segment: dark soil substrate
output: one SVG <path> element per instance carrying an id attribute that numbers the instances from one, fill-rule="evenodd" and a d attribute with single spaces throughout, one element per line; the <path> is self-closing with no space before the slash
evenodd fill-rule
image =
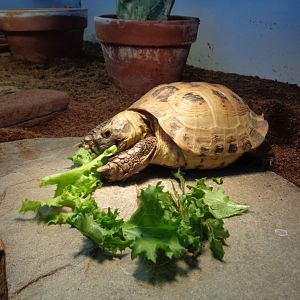
<path id="1" fill-rule="evenodd" d="M 43 137 L 83 136 L 91 129 L 104 120 L 114 115 L 118 112 L 126 108 L 133 102 L 138 99 L 140 95 L 131 95 L 117 89 L 112 85 L 107 75 L 100 47 L 91 43 L 86 43 L 81 57 L 76 59 L 60 59 L 42 64 L 35 64 L 14 61 L 8 56 L 0 56 L 0 86 L 14 86 L 21 89 L 36 88 L 47 88 L 68 91 L 71 97 L 71 101 L 67 110 L 58 114 L 50 121 L 28 128 L 23 127 L 15 128 L 9 127 L 0 129 L 0 142 L 10 141 L 28 138 Z M 275 156 L 273 164 L 273 171 L 299 186 L 300 186 L 300 96 L 300 88 L 296 85 L 261 79 L 256 77 L 210 71 L 189 66 L 184 70 L 183 81 L 203 81 L 224 84 L 241 96 L 256 113 L 264 114 L 269 123 L 270 129 L 266 139 L 271 143 Z"/>

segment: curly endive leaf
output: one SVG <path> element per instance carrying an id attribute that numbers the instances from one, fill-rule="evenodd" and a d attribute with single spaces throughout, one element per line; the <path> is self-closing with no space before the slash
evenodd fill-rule
<path id="1" fill-rule="evenodd" d="M 163 189 L 159 181 L 156 186 L 149 186 L 141 192 L 139 199 L 141 202 L 138 208 L 127 223 L 124 224 L 123 229 L 123 233 L 126 238 L 132 242 L 130 246 L 132 253 L 132 259 L 143 253 L 147 259 L 155 263 L 156 261 L 158 250 L 162 250 L 168 258 L 174 258 L 178 257 L 187 250 L 180 244 L 177 233 L 178 226 L 180 221 L 177 219 L 171 219 L 164 211 L 162 199 L 167 202 L 172 203 L 171 195 L 162 191 Z"/>
<path id="2" fill-rule="evenodd" d="M 81 177 L 83 175 L 89 176 L 95 169 L 101 166 L 107 162 L 108 157 L 114 155 L 117 151 L 117 146 L 112 146 L 107 149 L 100 155 L 88 163 L 77 168 L 68 171 L 47 176 L 42 179 L 39 186 L 53 185 L 57 185 L 55 193 L 55 197 L 63 193 L 65 187 L 69 185 L 74 185 Z"/>
<path id="3" fill-rule="evenodd" d="M 248 210 L 249 206 L 235 202 L 230 197 L 225 194 L 224 190 L 220 189 L 214 190 L 213 187 L 206 185 L 206 178 L 196 179 L 196 185 L 188 186 L 191 191 L 191 195 L 196 198 L 201 199 L 208 205 L 210 211 L 214 217 L 218 219 L 222 219 L 230 217 L 244 213 Z M 213 180 L 218 184 L 222 184 L 223 181 L 222 178 L 214 178 Z"/>
<path id="4" fill-rule="evenodd" d="M 67 158 L 70 160 L 76 165 L 77 165 L 81 166 L 86 164 L 92 161 L 94 158 L 87 149 L 86 149 L 82 147 L 80 148 L 78 148 L 74 155 L 73 155 Z"/>
<path id="5" fill-rule="evenodd" d="M 205 191 L 205 196 L 204 194 L 203 201 L 208 205 L 211 212 L 213 214 L 215 218 L 220 219 L 226 218 L 241 214 L 248 210 L 249 206 L 241 204 L 239 204 L 229 198 L 222 189 L 219 189 L 215 191 Z"/>

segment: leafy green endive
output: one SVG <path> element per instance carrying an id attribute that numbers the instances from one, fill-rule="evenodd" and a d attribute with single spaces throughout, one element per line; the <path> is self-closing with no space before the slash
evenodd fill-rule
<path id="1" fill-rule="evenodd" d="M 63 193 L 65 187 L 69 185 L 76 185 L 76 182 L 80 179 L 82 175 L 88 176 L 94 172 L 97 168 L 107 163 L 108 157 L 114 155 L 117 151 L 117 146 L 112 146 L 107 149 L 100 155 L 91 161 L 79 167 L 65 172 L 59 173 L 44 177 L 40 182 L 40 186 L 53 185 L 57 185 L 55 193 L 55 197 Z"/>
<path id="2" fill-rule="evenodd" d="M 204 203 L 207 204 L 212 215 L 217 219 L 222 219 L 230 217 L 241 214 L 246 211 L 247 211 L 248 207 L 247 205 L 239 204 L 228 197 L 222 189 L 213 190 L 213 188 L 205 184 L 206 178 L 196 179 L 196 185 L 190 186 L 189 187 L 191 191 L 191 195 L 203 199 Z"/>
<path id="3" fill-rule="evenodd" d="M 67 158 L 70 160 L 76 165 L 77 165 L 81 166 L 86 164 L 92 161 L 94 158 L 89 151 L 84 148 L 80 147 L 81 148 L 78 148 L 74 155 L 73 155 Z"/>
<path id="4" fill-rule="evenodd" d="M 96 168 L 107 162 L 108 157 L 116 153 L 117 148 L 112 146 L 92 161 L 82 163 L 81 167 L 73 169 L 69 171 L 48 176 L 42 179 L 42 185 L 56 184 L 57 188 L 53 199 L 34 201 L 27 199 L 24 200 L 19 212 L 24 213 L 30 211 L 38 212 L 41 219 L 51 224 L 69 224 L 75 227 L 94 242 L 99 248 L 115 253 L 126 248 L 129 243 L 125 241 L 121 230 L 124 223 L 123 219 L 118 219 L 119 213 L 117 209 L 113 212 L 109 209 L 105 211 L 99 209 L 95 200 L 92 195 L 95 189 L 102 186 L 102 181 L 98 173 L 94 172 Z M 77 151 L 74 157 L 79 154 L 87 155 L 81 151 Z M 42 210 L 43 207 L 49 208 L 46 210 Z M 69 208 L 68 213 L 64 209 Z"/>
<path id="5" fill-rule="evenodd" d="M 169 191 L 164 192 L 160 182 L 155 186 L 149 185 L 146 189 L 142 191 L 139 197 L 140 205 L 129 221 L 124 224 L 123 231 L 125 238 L 132 241 L 130 247 L 132 250 L 132 259 L 141 254 L 149 260 L 155 263 L 157 258 L 157 253 L 163 253 L 169 258 L 177 258 L 181 255 L 187 252 L 192 252 L 195 256 L 201 253 L 203 248 L 203 243 L 208 240 L 214 256 L 222 261 L 224 255 L 223 244 L 226 238 L 229 237 L 229 233 L 224 227 L 223 219 L 216 219 L 212 213 L 209 206 L 205 201 L 205 192 L 199 198 L 199 187 L 197 190 L 198 196 L 192 193 L 172 195 Z"/>
<path id="6" fill-rule="evenodd" d="M 170 193 L 164 192 L 160 182 L 155 186 L 149 185 L 147 189 L 142 190 L 139 199 L 141 202 L 139 206 L 128 222 L 125 223 L 123 227 L 123 231 L 125 238 L 131 241 L 130 247 L 132 251 L 132 259 L 143 253 L 147 259 L 155 263 L 156 261 L 157 253 L 160 249 L 169 258 L 178 258 L 182 252 L 185 252 L 185 248 L 181 245 L 177 231 L 180 225 L 180 219 L 176 216 L 176 211 L 172 203 L 172 199 Z"/>
<path id="7" fill-rule="evenodd" d="M 214 256 L 222 261 L 224 254 L 223 246 L 225 239 L 229 237 L 229 233 L 224 227 L 224 223 L 222 219 L 245 212 L 249 206 L 239 204 L 230 199 L 222 189 L 214 189 L 206 184 L 206 178 L 197 179 L 194 184 L 186 187 L 184 175 L 180 170 L 172 174 L 179 180 L 181 192 L 174 189 L 172 193 L 166 190 L 160 181 L 155 185 L 150 185 L 141 191 L 139 196 L 140 204 L 129 220 L 125 221 L 119 217 L 119 210 L 104 210 L 99 208 L 92 194 L 95 189 L 102 186 L 101 176 L 94 170 L 107 162 L 108 157 L 116 153 L 117 149 L 113 146 L 94 159 L 84 150 L 77 151 L 71 160 L 82 166 L 66 172 L 48 176 L 42 179 L 41 185 L 56 184 L 57 188 L 53 199 L 33 201 L 26 198 L 18 212 L 24 213 L 30 211 L 38 212 L 39 217 L 50 224 L 69 224 L 76 228 L 103 250 L 116 253 L 130 247 L 132 259 L 141 255 L 151 262 L 156 263 L 158 255 L 162 255 L 170 259 L 176 259 L 185 253 L 190 252 L 195 256 L 202 252 L 203 244 L 208 241 Z M 219 178 L 214 180 L 217 184 L 222 184 L 223 180 Z"/>
<path id="8" fill-rule="evenodd" d="M 176 258 L 188 251 L 196 255 L 202 253 L 203 243 L 208 240 L 214 256 L 222 261 L 224 254 L 223 246 L 225 239 L 229 237 L 229 232 L 224 227 L 223 219 L 246 211 L 248 206 L 238 204 L 225 195 L 224 191 L 219 189 L 215 190 L 206 184 L 206 178 L 196 180 L 196 184 L 192 186 L 188 186 L 191 192 L 185 193 L 185 183 L 184 174 L 179 170 L 173 174 L 179 181 L 182 192 L 181 194 L 176 191 L 175 195 L 163 190 L 163 187 L 159 181 L 155 186 L 149 185 L 146 189 L 142 190 L 139 197 L 140 205 L 128 222 L 124 223 L 123 230 L 125 238 L 132 241 L 130 247 L 132 250 L 132 259 L 142 254 L 149 260 L 155 263 L 157 258 L 158 253 L 162 253 L 169 258 Z M 222 181 L 220 178 L 217 180 L 220 185 Z"/>

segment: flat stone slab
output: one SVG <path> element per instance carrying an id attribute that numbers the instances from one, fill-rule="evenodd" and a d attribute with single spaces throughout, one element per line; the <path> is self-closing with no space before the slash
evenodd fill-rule
<path id="1" fill-rule="evenodd" d="M 39 180 L 44 176 L 70 168 L 72 163 L 65 158 L 74 153 L 72 146 L 79 141 L 75 137 L 62 139 L 33 139 L 0 144 L 0 236 L 6 247 L 8 291 L 11 299 L 252 299 L 299 299 L 300 291 L 299 264 L 300 260 L 299 223 L 299 210 L 300 189 L 272 172 L 258 173 L 232 168 L 211 172 L 197 171 L 188 173 L 189 180 L 206 176 L 223 176 L 224 180 L 223 189 L 236 201 L 250 205 L 250 212 L 224 221 L 231 235 L 225 248 L 225 262 L 221 262 L 213 258 L 207 245 L 203 254 L 195 262 L 181 260 L 175 263 L 161 265 L 152 267 L 139 260 L 132 261 L 128 251 L 117 257 L 95 252 L 90 241 L 68 225 L 58 226 L 49 226 L 38 222 L 33 214 L 20 215 L 17 211 L 25 197 L 33 199 L 46 199 L 53 196 L 54 187 L 38 188 Z M 160 180 L 168 187 L 172 181 L 169 170 L 161 168 L 148 168 L 132 179 L 120 184 L 107 185 L 95 193 L 98 204 L 102 207 L 114 206 L 120 208 L 124 217 L 128 217 L 136 206 L 136 197 L 140 188 Z"/>
<path id="2" fill-rule="evenodd" d="M 65 92 L 46 89 L 32 89 L 28 90 L 24 90 L 13 93 L 10 93 L 0 96 L 0 127 L 24 124 L 25 121 L 29 127 L 51 117 L 57 112 L 67 108 L 70 100 L 68 94 Z"/>

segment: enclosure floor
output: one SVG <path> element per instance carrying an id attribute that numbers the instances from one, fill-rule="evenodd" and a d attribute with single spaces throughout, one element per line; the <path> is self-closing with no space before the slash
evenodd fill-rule
<path id="1" fill-rule="evenodd" d="M 23 199 L 40 200 L 48 199 L 54 196 L 54 186 L 39 188 L 39 180 L 47 175 L 68 170 L 73 164 L 65 158 L 73 153 L 73 145 L 78 142 L 79 138 L 42 138 L 10 142 L 0 144 L 0 236 L 6 247 L 8 292 L 10 299 L 50 300 L 55 299 L 117 299 L 132 300 L 147 299 L 151 300 L 214 299 L 299 299 L 300 288 L 299 284 L 300 276 L 299 268 L 300 254 L 299 202 L 300 188 L 272 172 L 256 172 L 252 170 L 231 167 L 210 172 L 202 171 L 190 171 L 186 176 L 187 184 L 195 184 L 194 179 L 206 176 L 221 176 L 225 179 L 222 188 L 233 200 L 250 205 L 248 213 L 223 220 L 231 236 L 226 240 L 224 261 L 220 262 L 212 256 L 209 245 L 205 242 L 202 254 L 196 258 L 187 255 L 177 261 L 162 261 L 155 265 L 140 259 L 131 260 L 130 251 L 126 250 L 116 256 L 103 252 L 74 228 L 68 225 L 48 225 L 38 220 L 32 212 L 23 215 L 18 212 Z M 168 169 L 150 167 L 125 182 L 117 184 L 105 184 L 102 188 L 95 191 L 94 196 L 100 209 L 119 208 L 121 216 L 127 219 L 136 209 L 138 192 L 149 184 L 153 185 L 160 181 L 172 192 L 172 186 L 179 190 L 175 180 Z M 207 184 L 213 185 L 212 179 Z"/>

